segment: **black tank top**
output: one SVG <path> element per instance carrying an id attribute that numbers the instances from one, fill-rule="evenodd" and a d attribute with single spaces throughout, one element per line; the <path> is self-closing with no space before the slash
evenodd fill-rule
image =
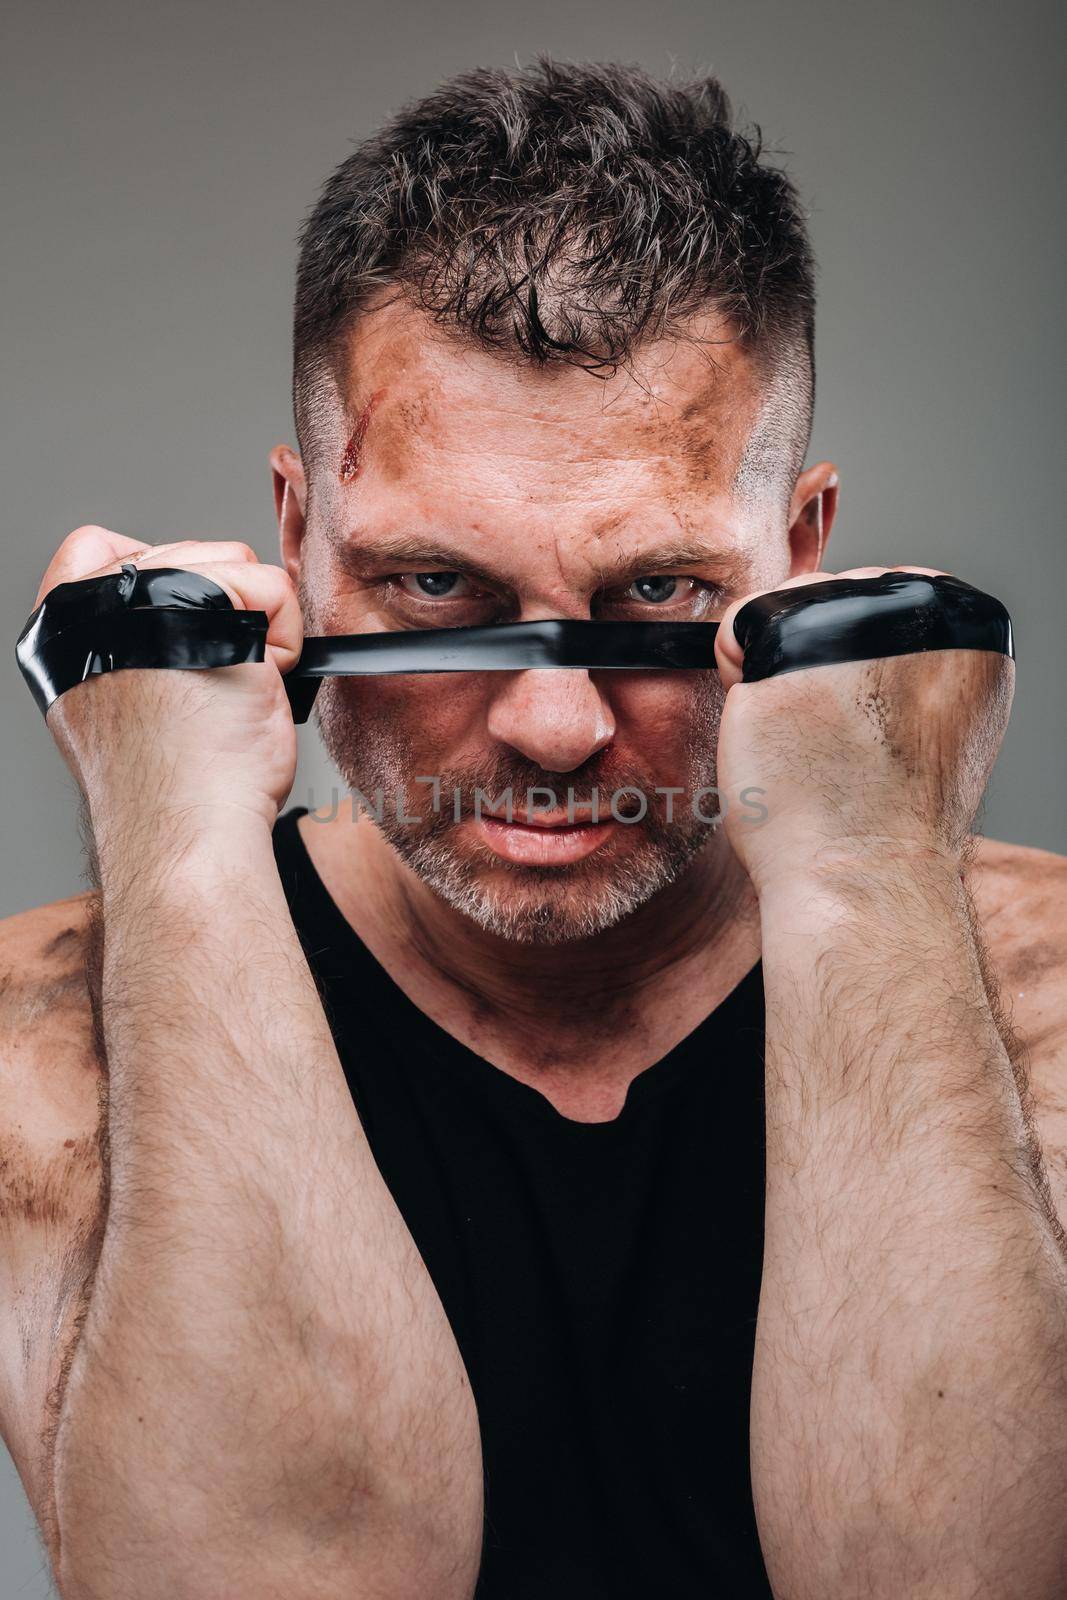
<path id="1" fill-rule="evenodd" d="M 699 1600 L 771 1600 L 756 1530 L 749 1480 L 748 1415 L 762 1252 L 764 1011 L 759 966 L 687 1038 L 632 1082 L 622 1112 L 611 1122 L 585 1124 L 563 1117 L 544 1096 L 465 1048 L 406 998 L 344 920 L 315 871 L 296 827 L 302 807 L 278 820 L 274 841 L 282 881 L 372 1153 L 432 1277 L 465 1361 L 479 1413 L 485 1474 L 486 1534 L 476 1600 Z"/>

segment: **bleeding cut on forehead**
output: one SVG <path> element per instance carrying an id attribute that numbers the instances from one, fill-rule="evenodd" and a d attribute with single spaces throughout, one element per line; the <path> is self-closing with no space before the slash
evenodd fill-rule
<path id="1" fill-rule="evenodd" d="M 481 625 L 552 617 L 712 621 L 738 596 L 818 567 L 832 512 L 832 468 L 824 463 L 794 477 L 788 412 L 758 357 L 714 315 L 691 327 L 689 336 L 650 342 L 609 378 L 566 363 L 537 369 L 444 332 L 425 314 L 396 299 L 356 320 L 304 463 L 285 447 L 273 452 L 284 556 L 312 631 L 351 632 Z M 346 782 L 364 795 L 387 793 L 380 829 L 422 883 L 487 929 L 511 938 L 551 942 L 601 932 L 673 882 L 713 844 L 706 814 L 690 798 L 713 785 L 721 691 L 715 674 L 527 673 L 455 676 L 443 696 L 440 679 L 334 680 L 321 691 L 318 716 L 327 747 Z M 625 789 L 644 797 L 641 817 L 606 815 L 609 797 Z M 457 803 L 431 805 L 430 775 Z M 535 788 L 558 798 L 532 809 L 526 801 Z"/>

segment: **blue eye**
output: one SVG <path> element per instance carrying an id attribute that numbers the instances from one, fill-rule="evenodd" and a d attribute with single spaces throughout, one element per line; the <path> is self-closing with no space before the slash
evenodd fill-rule
<path id="1" fill-rule="evenodd" d="M 627 592 L 628 596 L 649 603 L 661 603 L 674 597 L 677 589 L 678 579 L 670 575 L 640 577 L 634 581 Z"/>
<path id="2" fill-rule="evenodd" d="M 458 572 L 438 571 L 404 574 L 400 580 L 401 586 L 407 593 L 426 598 L 435 598 L 456 597 L 457 589 L 462 593 L 462 586 L 467 580 Z"/>

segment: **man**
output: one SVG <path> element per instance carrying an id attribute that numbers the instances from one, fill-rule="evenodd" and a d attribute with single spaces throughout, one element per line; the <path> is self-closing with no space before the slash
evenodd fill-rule
<path id="1" fill-rule="evenodd" d="M 41 589 L 134 564 L 197 570 L 270 619 L 269 662 L 211 673 L 119 672 L 67 692 L 48 719 L 85 795 L 98 892 L 12 919 L 5 931 L 3 1425 L 66 1596 L 443 1597 L 949 1596 L 1052 1597 L 1067 1571 L 1067 1293 L 1062 1230 L 1067 1122 L 1062 862 L 1046 853 L 971 840 L 971 824 L 1006 721 L 1013 669 L 1005 657 L 965 649 L 824 667 L 745 685 L 732 620 L 744 596 L 819 576 L 839 482 L 830 463 L 804 466 L 812 407 L 810 254 L 792 187 L 734 130 L 717 84 L 660 85 L 634 69 L 541 63 L 530 71 L 469 73 L 405 112 L 333 174 L 304 231 L 297 292 L 295 386 L 299 451 L 272 451 L 284 567 L 262 567 L 245 546 L 77 529 L 58 550 Z M 282 679 L 309 633 L 408 630 L 551 618 L 720 621 L 716 673 L 536 672 L 334 680 L 319 695 L 324 742 L 360 803 L 277 818 L 292 785 L 295 739 Z"/>

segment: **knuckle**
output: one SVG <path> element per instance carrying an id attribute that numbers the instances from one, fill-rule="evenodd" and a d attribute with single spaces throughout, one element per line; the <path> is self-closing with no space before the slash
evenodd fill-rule
<path id="1" fill-rule="evenodd" d="M 62 542 L 60 549 L 72 549 L 85 542 L 108 537 L 108 530 L 99 525 L 88 524 L 79 526 L 70 532 Z"/>
<path id="2" fill-rule="evenodd" d="M 65 537 L 55 553 L 54 562 L 62 561 L 77 564 L 81 561 L 87 560 L 96 565 L 113 547 L 113 534 L 103 526 L 88 524 L 76 528 Z"/>
<path id="3" fill-rule="evenodd" d="M 98 525 L 89 524 L 73 529 L 63 540 L 52 556 L 44 573 L 38 593 L 38 602 L 58 584 L 82 579 L 115 560 L 117 550 L 122 548 L 122 541 L 111 531 Z"/>

